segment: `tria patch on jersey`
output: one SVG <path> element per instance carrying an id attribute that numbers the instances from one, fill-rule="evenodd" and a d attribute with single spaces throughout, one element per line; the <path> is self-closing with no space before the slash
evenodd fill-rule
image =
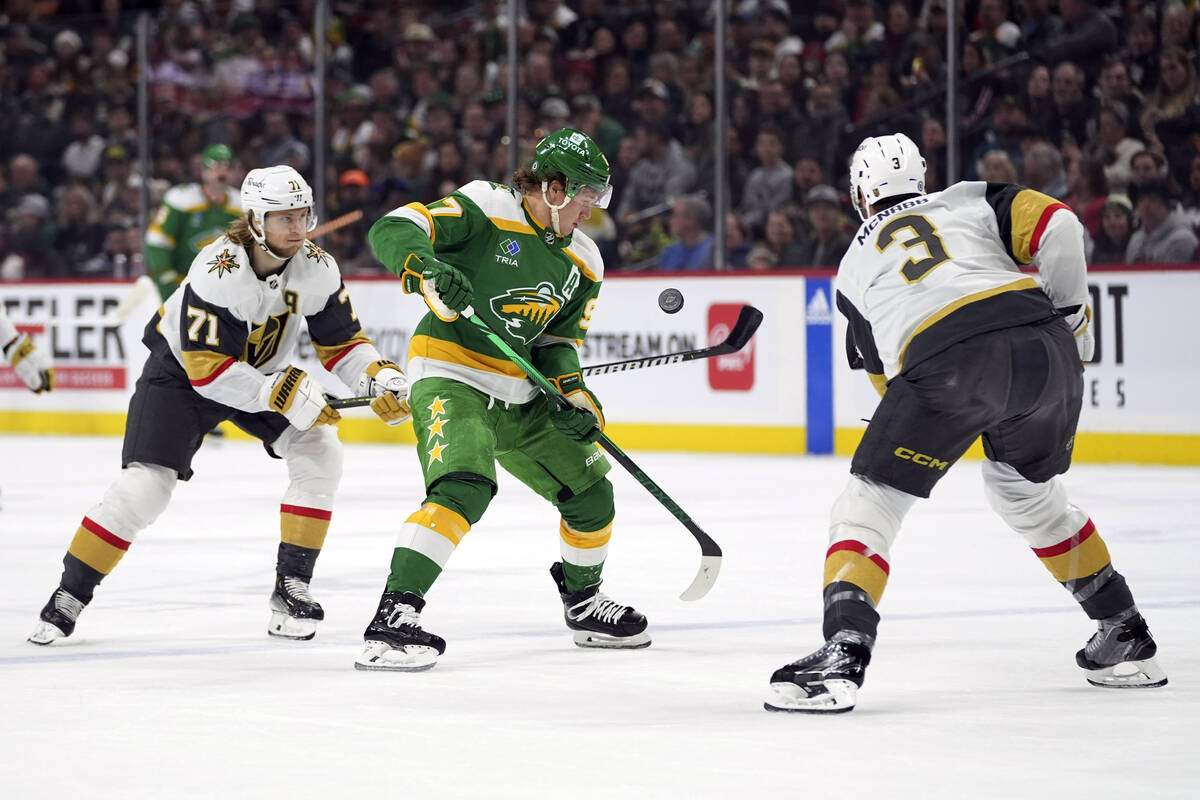
<path id="1" fill-rule="evenodd" d="M 509 334 L 525 343 L 531 343 L 563 307 L 564 301 L 555 291 L 550 283 L 544 281 L 535 288 L 520 288 L 509 290 L 506 294 L 494 297 L 490 301 L 491 309 L 503 322 Z"/>
<path id="2" fill-rule="evenodd" d="M 222 277 L 225 273 L 232 273 L 232 271 L 239 268 L 236 258 L 227 247 L 208 264 L 210 267 L 209 272 L 218 272 L 218 278 Z"/>
<path id="3" fill-rule="evenodd" d="M 500 253 L 496 255 L 496 261 L 515 267 L 520 265 L 515 257 L 520 251 L 519 243 L 511 239 L 506 239 L 498 244 Z"/>

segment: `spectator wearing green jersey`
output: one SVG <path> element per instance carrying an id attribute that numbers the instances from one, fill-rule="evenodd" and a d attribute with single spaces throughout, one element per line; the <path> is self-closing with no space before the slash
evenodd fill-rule
<path id="1" fill-rule="evenodd" d="M 144 240 L 147 271 L 155 282 L 164 301 L 180 285 L 192 262 L 201 249 L 222 234 L 241 213 L 238 190 L 227 185 L 232 173 L 233 153 L 225 144 L 211 144 L 203 150 L 201 165 L 201 182 L 178 185 L 167 191 L 160 208 L 146 231 Z"/>

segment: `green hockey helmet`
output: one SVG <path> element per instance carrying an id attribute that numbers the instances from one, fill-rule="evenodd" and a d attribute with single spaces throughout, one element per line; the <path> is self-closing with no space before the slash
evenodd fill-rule
<path id="1" fill-rule="evenodd" d="M 550 174 L 559 173 L 566 177 L 565 189 L 568 200 L 576 200 L 584 205 L 602 209 L 607 208 L 612 192 L 610 181 L 611 170 L 607 159 L 593 140 L 586 134 L 573 128 L 561 128 L 546 136 L 536 147 L 529 169 L 536 178 L 544 181 Z"/>
<path id="2" fill-rule="evenodd" d="M 202 166 L 206 167 L 210 167 L 218 163 L 232 164 L 233 160 L 233 155 L 231 149 L 225 144 L 216 143 L 208 145 L 202 152 Z"/>

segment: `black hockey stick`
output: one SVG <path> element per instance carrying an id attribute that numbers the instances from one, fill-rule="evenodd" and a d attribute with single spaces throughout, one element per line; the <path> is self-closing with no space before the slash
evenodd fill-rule
<path id="1" fill-rule="evenodd" d="M 740 351 L 749 341 L 757 330 L 763 318 L 762 312 L 749 304 L 740 309 L 737 320 L 723 341 L 711 347 L 583 367 L 582 372 L 585 377 L 628 371 L 648 367 L 654 367 L 727 355 Z M 351 408 L 369 405 L 376 398 L 373 396 L 340 398 L 327 398 L 330 406 L 335 409 Z"/>
<path id="2" fill-rule="evenodd" d="M 762 312 L 750 305 L 745 305 L 740 309 L 738 317 L 725 339 L 717 345 L 705 348 L 661 355 L 645 357 L 584 367 L 583 375 L 587 377 L 648 367 L 666 365 L 732 354 L 741 350 L 755 333 L 763 318 Z"/>
<path id="3" fill-rule="evenodd" d="M 698 600 L 710 590 L 720 571 L 722 556 L 721 548 L 648 476 L 610 439 L 604 433 L 599 433 L 598 444 L 606 451 L 683 524 L 699 543 L 702 551 L 702 563 L 690 586 L 680 596 L 681 600 L 690 601 Z M 474 315 L 473 309 L 469 306 L 460 314 L 473 324 L 511 360 L 526 373 L 527 377 L 562 408 L 570 408 L 571 405 L 552 383 L 537 370 L 483 320 Z"/>

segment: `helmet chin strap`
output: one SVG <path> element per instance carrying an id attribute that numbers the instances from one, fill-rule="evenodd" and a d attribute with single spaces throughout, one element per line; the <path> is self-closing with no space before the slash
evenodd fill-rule
<path id="1" fill-rule="evenodd" d="M 276 253 L 270 249 L 266 242 L 265 227 L 263 229 L 261 235 L 255 232 L 255 228 L 253 220 L 253 211 L 250 220 L 248 220 L 250 229 L 252 236 L 258 245 L 266 254 L 279 261 L 287 261 L 287 258 Z M 265 226 L 265 218 L 263 222 Z"/>
<path id="2" fill-rule="evenodd" d="M 565 236 L 560 229 L 560 224 L 559 211 L 567 205 L 570 201 L 570 197 L 565 197 L 565 192 L 563 202 L 557 205 L 550 204 L 547 193 L 549 182 L 544 180 L 541 185 L 542 199 L 550 211 L 552 228 L 558 236 Z"/>

